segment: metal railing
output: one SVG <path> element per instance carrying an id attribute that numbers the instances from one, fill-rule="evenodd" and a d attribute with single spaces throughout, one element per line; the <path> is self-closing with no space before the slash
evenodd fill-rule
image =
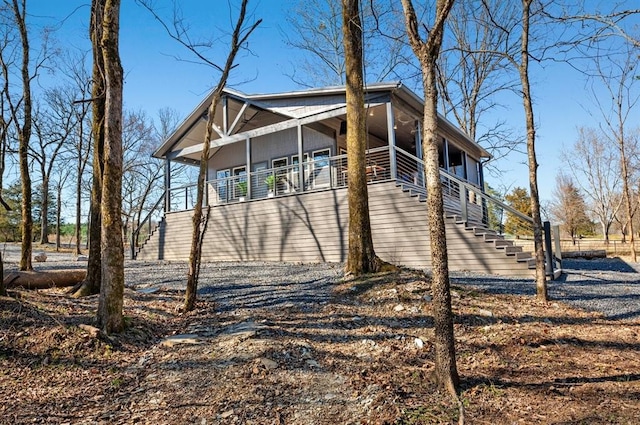
<path id="1" fill-rule="evenodd" d="M 476 225 L 488 228 L 509 239 L 533 239 L 533 219 L 518 211 L 512 207 L 484 193 L 481 188 L 441 169 L 440 174 L 443 190 L 445 213 L 458 216 L 470 226 Z M 426 196 L 424 177 L 424 162 L 415 156 L 401 149 L 396 146 L 397 181 L 407 186 L 421 195 Z"/>
<path id="2" fill-rule="evenodd" d="M 236 176 L 206 181 L 208 200 L 209 205 L 216 205 L 282 196 L 309 191 L 340 188 L 347 186 L 347 154 L 307 161 L 302 163 L 255 171 Z M 391 180 L 389 153 L 387 146 L 368 150 L 366 154 L 366 169 L 368 182 Z M 190 185 L 171 190 L 171 210 L 193 208 L 193 201 L 195 197 L 195 185 Z"/>
<path id="3" fill-rule="evenodd" d="M 163 193 L 162 195 L 149 211 L 145 217 L 131 234 L 130 253 L 131 259 L 135 259 L 139 246 L 150 237 L 164 217 L 164 205 L 165 197 Z"/>

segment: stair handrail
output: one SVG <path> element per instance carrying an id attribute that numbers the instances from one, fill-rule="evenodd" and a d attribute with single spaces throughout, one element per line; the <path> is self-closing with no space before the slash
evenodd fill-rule
<path id="1" fill-rule="evenodd" d="M 497 205 L 499 207 L 514 215 L 528 223 L 533 224 L 533 218 L 532 218 L 499 200 L 485 193 L 477 187 L 440 168 L 439 170 L 440 176 L 443 176 L 455 182 L 461 186 L 475 193 L 482 198 Z M 412 159 L 416 161 L 424 167 L 425 165 L 424 161 L 416 156 L 411 154 L 396 146 L 396 150 Z"/>
<path id="2" fill-rule="evenodd" d="M 131 234 L 131 242 L 130 246 L 131 252 L 131 259 L 136 259 L 137 254 L 137 250 L 136 241 L 140 231 L 147 222 L 149 223 L 149 234 L 151 234 L 151 216 L 166 199 L 166 190 L 163 191 L 160 197 L 149 211 L 145 217 Z"/>

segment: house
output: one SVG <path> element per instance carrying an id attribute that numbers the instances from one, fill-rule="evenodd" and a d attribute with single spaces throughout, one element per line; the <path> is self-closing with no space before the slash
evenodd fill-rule
<path id="1" fill-rule="evenodd" d="M 226 88 L 215 116 L 215 136 L 210 142 L 211 149 L 206 186 L 206 205 L 211 206 L 203 246 L 203 260 L 246 260 L 320 262 L 343 262 L 347 257 L 348 224 L 346 156 L 346 107 L 344 86 L 282 93 L 249 95 Z M 366 87 L 367 139 L 366 173 L 368 178 L 371 224 L 376 253 L 384 260 L 414 268 L 430 268 L 430 258 L 421 149 L 422 100 L 401 83 L 378 83 Z M 498 215 L 519 214 L 484 193 L 482 162 L 491 155 L 443 117 L 439 117 L 440 162 L 445 204 L 450 269 L 532 276 L 530 255 L 515 244 L 519 235 L 502 235 L 491 229 Z M 134 254 L 139 259 L 186 260 L 189 254 L 195 184 L 181 185 L 171 184 L 177 177 L 171 175 L 172 163 L 198 164 L 203 142 L 208 107 L 212 98 L 208 95 L 153 155 L 166 160 L 166 190 L 162 203 L 162 217 L 150 237 Z M 523 232 L 530 232 L 530 218 L 522 216 Z"/>

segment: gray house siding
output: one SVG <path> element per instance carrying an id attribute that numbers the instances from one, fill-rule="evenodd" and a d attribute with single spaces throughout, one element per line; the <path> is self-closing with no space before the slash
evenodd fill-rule
<path id="1" fill-rule="evenodd" d="M 342 262 L 346 260 L 348 245 L 348 220 L 347 189 L 337 189 L 212 207 L 207 231 L 203 244 L 203 261 L 234 261 L 243 260 L 311 262 Z M 424 203 L 404 192 L 392 182 L 369 185 L 370 216 L 376 253 L 383 259 L 399 265 L 422 269 L 430 267 L 429 236 Z M 498 274 L 532 276 L 526 264 L 517 262 L 452 219 L 447 219 L 447 238 L 450 270 L 466 270 Z M 158 230 L 138 254 L 139 259 L 187 260 L 191 231 L 191 210 L 168 214 Z"/>

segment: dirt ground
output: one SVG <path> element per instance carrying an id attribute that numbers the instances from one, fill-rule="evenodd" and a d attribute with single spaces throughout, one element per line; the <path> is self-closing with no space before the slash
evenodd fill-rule
<path id="1" fill-rule="evenodd" d="M 404 425 L 457 423 L 458 407 L 435 388 L 429 377 L 433 368 L 433 333 L 428 282 L 425 277 L 406 270 L 335 285 L 332 301 L 320 303 L 315 311 L 301 310 L 293 303 L 284 309 L 216 311 L 215 295 L 201 297 L 196 311 L 181 315 L 182 292 L 167 290 L 145 293 L 127 289 L 125 297 L 126 332 L 110 337 L 94 334 L 91 327 L 97 306 L 97 297 L 76 300 L 68 297 L 62 289 L 12 292 L 11 297 L 0 298 L 0 423 L 7 424 L 396 424 Z M 455 331 L 465 417 L 467 424 L 640 424 L 640 321 L 613 321 L 554 302 L 542 304 L 529 297 L 493 295 L 454 286 Z"/>

